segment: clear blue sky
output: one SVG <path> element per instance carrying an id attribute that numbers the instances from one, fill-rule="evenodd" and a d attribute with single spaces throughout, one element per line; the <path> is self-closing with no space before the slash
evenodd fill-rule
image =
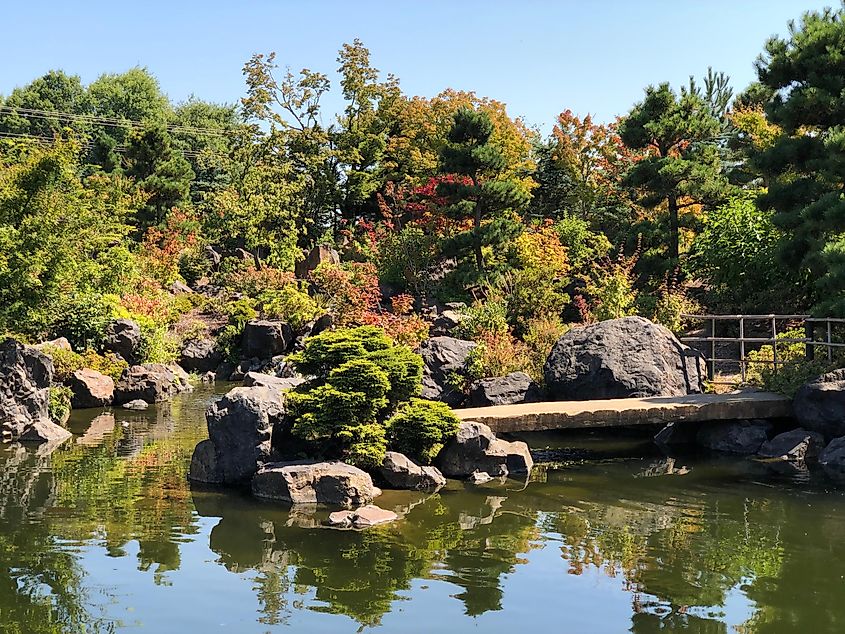
<path id="1" fill-rule="evenodd" d="M 305 1 L 269 0 L 146 0 L 142 2 L 29 0 L 4 6 L 5 28 L 0 44 L 0 95 L 55 67 L 81 76 L 87 84 L 103 72 L 120 72 L 136 65 L 147 66 L 159 79 L 164 91 L 177 102 L 193 94 L 210 101 L 235 102 L 243 93 L 242 65 L 253 52 L 277 51 L 279 62 L 296 70 L 306 67 L 335 75 L 337 48 L 358 36 L 370 50 L 375 67 L 398 76 L 406 94 L 432 96 L 447 87 L 471 90 L 506 102 L 511 115 L 548 130 L 556 114 L 567 108 L 607 121 L 629 109 L 647 84 L 668 80 L 677 86 L 693 74 L 700 77 L 710 65 L 729 74 L 737 90 L 754 79 L 753 62 L 768 35 L 786 32 L 786 22 L 805 11 L 839 3 L 835 0 L 525 0 L 383 0 Z M 325 102 L 330 111 L 338 108 L 339 96 Z"/>

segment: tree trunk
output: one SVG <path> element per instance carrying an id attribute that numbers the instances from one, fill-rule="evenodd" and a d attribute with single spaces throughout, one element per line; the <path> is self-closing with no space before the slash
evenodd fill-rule
<path id="1" fill-rule="evenodd" d="M 482 211 L 480 203 L 478 201 L 475 206 L 474 229 L 474 244 L 476 264 L 478 272 L 480 273 L 484 271 L 484 261 L 481 241 L 480 230 L 482 215 Z"/>
<path id="2" fill-rule="evenodd" d="M 669 257 L 674 260 L 679 259 L 679 208 L 677 198 L 673 193 L 668 198 L 669 226 Z"/>

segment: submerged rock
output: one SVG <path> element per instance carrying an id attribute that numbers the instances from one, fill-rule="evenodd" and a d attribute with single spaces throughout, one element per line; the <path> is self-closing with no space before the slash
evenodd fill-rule
<path id="1" fill-rule="evenodd" d="M 799 428 L 779 434 L 770 440 L 764 442 L 759 451 L 759 456 L 767 458 L 780 458 L 781 460 L 798 462 L 816 458 L 825 446 L 824 437 L 820 433 Z"/>
<path id="2" fill-rule="evenodd" d="M 476 381 L 469 388 L 468 407 L 479 407 L 503 405 L 531 402 L 538 402 L 542 400 L 542 395 L 539 387 L 525 372 L 515 372 L 502 377 L 489 378 Z"/>
<path id="3" fill-rule="evenodd" d="M 339 528 L 355 528 L 360 529 L 394 521 L 399 518 L 395 512 L 389 510 L 383 509 L 375 505 L 368 504 L 355 510 L 351 510 L 337 511 L 330 514 L 328 518 L 328 525 Z"/>
<path id="4" fill-rule="evenodd" d="M 142 342 L 141 331 L 139 324 L 133 320 L 127 319 L 119 319 L 112 322 L 106 327 L 103 344 L 105 350 L 119 354 L 124 360 L 131 364 L 136 363 L 139 359 L 139 354 Z"/>
<path id="5" fill-rule="evenodd" d="M 494 477 L 506 476 L 512 474 L 529 473 L 534 465 L 527 445 L 522 441 L 508 442 L 497 438 L 488 426 L 478 422 L 462 422 L 455 437 L 447 443 L 435 460 L 436 465 L 446 477 L 467 478 L 477 471 L 487 473 Z"/>
<path id="6" fill-rule="evenodd" d="M 695 444 L 697 435 L 701 427 L 699 423 L 683 421 L 684 422 L 668 422 L 654 437 L 654 441 L 657 445 L 662 446 L 686 445 Z"/>
<path id="7" fill-rule="evenodd" d="M 114 397 L 115 384 L 112 378 L 89 368 L 84 368 L 74 372 L 66 383 L 72 392 L 71 404 L 73 408 L 78 409 L 103 407 L 111 404 Z"/>
<path id="8" fill-rule="evenodd" d="M 464 399 L 464 394 L 454 387 L 451 383 L 455 375 L 459 376 L 465 373 L 467 361 L 471 351 L 476 348 L 477 343 L 444 336 L 431 338 L 423 342 L 419 351 L 424 363 L 421 396 L 426 399 L 442 401 L 454 407 L 460 404 Z"/>
<path id="9" fill-rule="evenodd" d="M 290 504 L 319 504 L 351 508 L 368 504 L 381 492 L 373 484 L 370 475 L 360 469 L 342 462 L 295 462 L 293 463 L 272 463 L 262 466 L 252 479 L 252 491 L 255 496 L 266 499 L 279 501 Z"/>
<path id="10" fill-rule="evenodd" d="M 128 410 L 141 411 L 148 409 L 149 405 L 146 401 L 140 399 L 136 399 L 127 402 L 122 405 L 123 408 Z"/>
<path id="11" fill-rule="evenodd" d="M 794 397 L 793 406 L 795 416 L 803 428 L 821 433 L 828 438 L 839 437 L 845 435 L 845 367 L 823 375 L 809 382 L 800 388 Z"/>
<path id="12" fill-rule="evenodd" d="M 227 484 L 246 480 L 254 475 L 261 464 L 270 459 L 272 427 L 284 417 L 284 407 L 281 393 L 271 388 L 255 386 L 234 388 L 221 399 L 210 406 L 206 414 L 209 438 L 215 449 L 216 463 L 221 482 Z M 209 449 L 204 449 L 201 457 L 207 458 Z"/>
<path id="13" fill-rule="evenodd" d="M 446 484 L 446 479 L 436 467 L 430 466 L 419 466 L 403 454 L 396 452 L 388 451 L 379 470 L 380 475 L 390 488 L 414 490 L 437 490 Z"/>
<path id="14" fill-rule="evenodd" d="M 544 369 L 546 387 L 550 395 L 556 400 L 578 400 L 662 396 L 676 396 L 702 392 L 706 371 L 703 356 L 684 345 L 666 328 L 641 317 L 625 317 L 570 330 L 559 339 L 548 356 Z"/>
<path id="15" fill-rule="evenodd" d="M 755 454 L 768 439 L 768 434 L 771 429 L 771 424 L 765 421 L 748 420 L 739 421 L 708 423 L 702 426 L 697 435 L 697 440 L 700 445 L 710 450 L 745 455 Z"/>

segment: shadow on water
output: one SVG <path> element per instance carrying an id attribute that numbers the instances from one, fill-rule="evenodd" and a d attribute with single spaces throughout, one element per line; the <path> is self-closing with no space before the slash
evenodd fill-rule
<path id="1" fill-rule="evenodd" d="M 203 411 L 215 394 L 202 390 L 145 412 L 75 414 L 70 423 L 75 438 L 59 447 L 0 446 L 0 632 L 83 632 L 146 628 L 159 632 L 186 622 L 198 627 L 219 627 L 222 622 L 238 622 L 238 632 L 286 628 L 307 631 L 349 631 L 382 624 L 387 631 L 463 631 L 474 624 L 494 632 L 527 626 L 568 627 L 576 631 L 653 633 L 672 631 L 775 634 L 793 631 L 835 632 L 842 630 L 845 563 L 845 495 L 818 472 L 778 473 L 756 462 L 701 455 L 663 457 L 635 434 L 536 436 L 530 444 L 559 458 L 551 467 L 538 467 L 528 486 L 514 480 L 474 488 L 453 482 L 437 495 L 387 491 L 377 502 L 400 513 L 398 522 L 364 531 L 335 531 L 321 526 L 326 509 L 288 510 L 237 494 L 189 487 L 184 476 L 194 443 L 205 435 Z M 238 601 L 199 603 L 222 584 Z M 156 588 L 166 588 L 169 600 L 163 616 L 147 606 L 160 601 Z M 128 601 L 139 607 L 129 620 L 121 606 Z"/>

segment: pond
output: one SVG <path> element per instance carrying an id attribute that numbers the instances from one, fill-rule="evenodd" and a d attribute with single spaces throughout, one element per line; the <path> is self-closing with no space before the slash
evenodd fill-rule
<path id="1" fill-rule="evenodd" d="M 387 632 L 546 631 L 593 632 L 838 632 L 845 623 L 845 491 L 818 474 L 778 474 L 750 461 L 697 457 L 677 461 L 673 470 L 637 438 L 543 436 L 528 439 L 534 447 L 571 446 L 570 460 L 553 468 L 537 468 L 529 483 L 517 481 L 474 487 L 454 482 L 434 496 L 388 491 L 376 501 L 403 514 L 398 522 L 360 532 L 321 528 L 324 512 L 293 512 L 234 493 L 192 489 L 184 477 L 194 444 L 205 435 L 203 412 L 215 394 L 207 388 L 144 412 L 76 413 L 70 423 L 75 438 L 56 449 L 0 446 L 0 632 L 355 632 L 373 629 Z"/>

